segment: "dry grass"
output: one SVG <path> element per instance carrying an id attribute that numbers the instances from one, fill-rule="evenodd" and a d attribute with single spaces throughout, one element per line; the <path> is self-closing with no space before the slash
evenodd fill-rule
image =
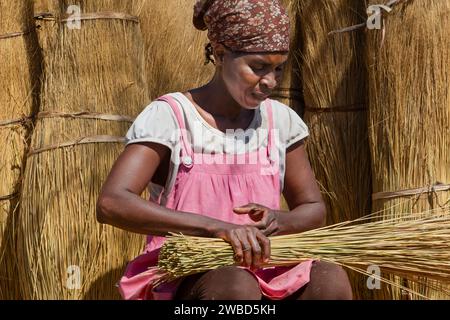
<path id="1" fill-rule="evenodd" d="M 369 129 L 372 157 L 373 193 L 384 192 L 431 186 L 439 182 L 450 184 L 450 36 L 448 31 L 450 27 L 450 5 L 449 1 L 433 0 L 405 1 L 395 7 L 385 20 L 385 38 L 382 46 L 382 32 L 375 30 L 367 33 L 367 62 L 369 74 Z M 388 208 L 396 206 L 396 212 L 419 212 L 436 208 L 450 201 L 450 192 L 427 193 L 420 197 L 411 197 L 413 201 L 405 202 L 401 198 L 374 201 L 373 210 L 383 210 L 389 216 L 394 212 Z M 421 286 L 410 283 L 411 288 L 433 298 L 442 298 L 440 291 L 436 293 L 427 286 Z M 382 293 L 381 298 L 392 297 L 399 300 L 401 293 L 398 289 Z M 378 3 L 368 0 L 369 4 Z"/>
<path id="2" fill-rule="evenodd" d="M 386 217 L 385 213 L 372 214 L 350 222 L 346 222 L 298 234 L 271 237 L 271 260 L 264 266 L 288 266 L 309 259 L 317 259 L 334 263 L 351 269 L 368 276 L 367 267 L 373 265 L 379 266 L 382 270 L 414 279 L 425 275 L 432 279 L 450 281 L 450 247 L 448 240 L 450 233 L 450 206 L 432 212 L 414 213 L 404 213 L 399 217 L 394 216 Z M 160 277 L 156 283 L 169 281 L 182 276 L 202 272 L 229 265 L 235 265 L 232 247 L 221 239 L 214 239 L 176 235 L 170 235 L 160 251 L 159 264 Z M 411 294 L 425 298 L 421 293 L 404 287 Z M 440 291 L 443 296 L 450 297 L 450 292 Z M 389 283 L 387 278 L 376 278 Z M 399 287 L 394 282 L 390 284 Z"/>
<path id="3" fill-rule="evenodd" d="M 207 33 L 196 30 L 192 23 L 194 0 L 172 0 L 170 1 L 146 1 L 141 14 L 141 28 L 144 40 L 148 90 L 150 97 L 154 99 L 169 92 L 184 91 L 204 84 L 211 79 L 214 73 L 214 66 L 210 64 L 204 67 L 204 47 L 208 42 Z"/>
<path id="4" fill-rule="evenodd" d="M 298 52 L 305 107 L 304 119 L 311 131 L 307 146 L 309 157 L 328 209 L 327 224 L 355 219 L 370 212 L 370 156 L 368 142 L 366 102 L 366 78 L 363 47 L 364 38 L 362 33 L 351 33 L 328 36 L 329 32 L 340 28 L 359 23 L 365 14 L 365 8 L 361 2 L 350 0 L 296 0 L 291 2 L 299 16 L 298 32 L 300 45 Z M 351 274 L 351 279 L 355 297 L 369 299 L 371 294 L 366 288 L 365 281 L 357 275 Z M 340 106 L 347 111 L 342 112 L 329 110 Z M 357 108 L 362 110 L 347 110 Z"/>
<path id="5" fill-rule="evenodd" d="M 271 97 L 287 105 L 301 115 L 303 111 L 303 98 L 301 90 L 301 78 L 299 72 L 298 54 L 301 52 L 297 49 L 301 46 L 299 35 L 296 31 L 299 27 L 301 25 L 295 7 L 292 7 L 293 0 L 281 0 L 282 3 L 287 10 L 290 18 L 291 30 L 290 49 L 288 60 L 285 66 L 282 80 L 280 84 L 273 93 Z"/>
<path id="6" fill-rule="evenodd" d="M 55 149 L 29 155 L 24 178 L 18 241 L 19 273 L 21 289 L 26 299 L 107 299 L 118 298 L 116 283 L 123 273 L 126 263 L 140 253 L 145 243 L 144 237 L 100 224 L 95 220 L 95 205 L 100 188 L 113 163 L 123 148 L 121 143 L 90 143 Z M 45 36 L 45 74 L 40 102 L 41 112 L 63 112 L 67 113 L 84 112 L 122 115 L 134 117 L 149 103 L 146 80 L 144 74 L 144 57 L 140 29 L 136 22 L 120 20 L 92 20 L 81 22 L 81 29 L 68 29 L 65 23 L 48 22 L 55 28 L 50 36 Z M 131 124 L 126 121 L 111 121 L 95 119 L 57 116 L 37 119 L 31 143 L 33 150 L 91 136 L 106 135 L 122 138 Z M 57 18 L 65 12 L 68 5 L 80 5 L 82 13 L 110 11 L 139 15 L 143 1 L 122 1 L 103 0 L 99 1 L 50 1 L 48 8 Z M 68 267 L 74 265 L 80 267 L 81 290 L 70 290 L 67 286 L 71 279 Z"/>
<path id="7" fill-rule="evenodd" d="M 37 94 L 39 90 L 40 58 L 37 43 L 36 31 L 34 29 L 33 9 L 31 0 L 17 2 L 5 0 L 0 0 L 0 36 L 20 32 L 28 32 L 22 35 L 0 39 L 0 124 L 0 141 L 2 141 L 2 151 L 0 155 L 0 206 L 0 299 L 15 299 L 20 298 L 17 275 L 17 262 L 15 258 L 16 233 L 14 227 L 16 217 L 18 213 L 17 208 L 20 185 L 31 127 L 29 121 L 12 123 L 6 125 L 4 121 L 24 119 L 34 115 L 37 110 Z"/>

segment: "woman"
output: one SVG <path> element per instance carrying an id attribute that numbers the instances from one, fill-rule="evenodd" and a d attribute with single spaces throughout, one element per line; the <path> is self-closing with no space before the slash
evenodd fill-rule
<path id="1" fill-rule="evenodd" d="M 206 55 L 215 63 L 216 71 L 212 80 L 204 86 L 181 93 L 171 93 L 151 103 L 137 118 L 127 134 L 127 146 L 116 162 L 102 189 L 98 202 L 97 216 L 99 221 L 130 231 L 149 235 L 145 252 L 130 263 L 120 283 L 120 293 L 126 299 L 350 299 L 352 295 L 347 275 L 342 268 L 328 263 L 310 260 L 291 267 L 261 268 L 262 264 L 270 259 L 270 243 L 268 236 L 302 232 L 323 226 L 325 219 L 325 207 L 305 152 L 304 140 L 308 134 L 306 126 L 296 113 L 286 106 L 268 98 L 279 82 L 289 50 L 289 19 L 284 9 L 277 0 L 224 0 L 220 1 L 198 1 L 194 9 L 194 24 L 198 29 L 207 30 L 211 43 Z M 235 253 L 236 265 L 186 277 L 155 287 L 151 284 L 156 275 L 148 268 L 157 265 L 159 249 L 169 231 L 188 235 L 221 238 L 231 244 Z M 290 211 L 280 211 L 280 197 L 282 191 Z M 151 193 L 150 201 L 143 200 L 140 195 L 149 184 Z"/>

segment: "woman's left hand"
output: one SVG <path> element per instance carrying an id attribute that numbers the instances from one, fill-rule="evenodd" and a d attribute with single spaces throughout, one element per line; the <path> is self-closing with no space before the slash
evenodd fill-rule
<path id="1" fill-rule="evenodd" d="M 243 206 L 237 207 L 232 210 L 237 214 L 248 214 L 251 219 L 256 222 L 253 226 L 261 230 L 262 233 L 266 236 L 276 235 L 280 231 L 280 227 L 278 217 L 278 213 L 275 211 L 262 205 L 253 203 L 250 203 Z"/>

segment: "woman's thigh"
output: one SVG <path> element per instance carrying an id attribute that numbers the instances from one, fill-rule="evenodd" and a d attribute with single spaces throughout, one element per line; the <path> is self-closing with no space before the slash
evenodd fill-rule
<path id="1" fill-rule="evenodd" d="M 249 272 L 241 268 L 229 266 L 220 268 L 203 273 L 187 276 L 181 283 L 177 291 L 175 298 L 177 300 L 261 300 L 262 296 L 258 282 Z"/>

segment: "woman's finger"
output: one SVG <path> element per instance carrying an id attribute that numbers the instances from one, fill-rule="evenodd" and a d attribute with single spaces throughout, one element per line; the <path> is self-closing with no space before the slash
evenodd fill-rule
<path id="1" fill-rule="evenodd" d="M 252 263 L 251 265 L 252 269 L 256 269 L 261 265 L 262 261 L 262 250 L 257 237 L 256 238 L 256 233 L 259 233 L 259 231 L 253 228 L 249 229 L 248 236 L 248 240 L 250 244 L 252 247 Z"/>
<path id="2" fill-rule="evenodd" d="M 235 261 L 239 263 L 240 264 L 242 264 L 243 260 L 243 249 L 241 243 L 241 242 L 233 230 L 230 233 L 230 244 L 231 244 L 233 248 Z"/>
<path id="3" fill-rule="evenodd" d="M 269 225 L 275 221 L 276 220 L 274 216 L 269 214 L 265 214 L 261 217 L 263 218 L 258 220 L 252 219 L 253 220 L 257 222 L 251 226 L 253 226 L 259 229 L 267 229 Z"/>
<path id="4" fill-rule="evenodd" d="M 278 225 L 274 219 L 267 227 L 267 228 L 262 229 L 261 232 L 266 236 L 270 236 L 277 231 L 278 231 Z"/>
<path id="5" fill-rule="evenodd" d="M 262 256 L 263 262 L 267 263 L 269 261 L 271 253 L 270 239 L 260 233 L 257 233 L 256 236 L 261 246 L 262 250 Z"/>
<path id="6" fill-rule="evenodd" d="M 238 214 L 251 214 L 255 212 L 255 211 L 259 209 L 256 207 L 245 206 L 243 207 L 239 207 L 233 208 L 233 211 Z"/>
<path id="7" fill-rule="evenodd" d="M 250 267 L 252 263 L 252 247 L 248 240 L 247 233 L 246 229 L 242 229 L 236 232 L 237 236 L 237 237 L 240 242 L 243 258 L 243 263 L 245 267 Z"/>
<path id="8" fill-rule="evenodd" d="M 241 207 L 233 208 L 233 211 L 237 214 L 247 214 L 255 222 L 264 220 L 268 216 L 268 212 L 267 208 L 254 205 L 248 205 Z"/>
<path id="9" fill-rule="evenodd" d="M 261 221 L 265 219 L 267 215 L 267 211 L 265 210 L 255 209 L 250 212 L 249 215 L 252 220 L 256 222 L 257 221 Z"/>

